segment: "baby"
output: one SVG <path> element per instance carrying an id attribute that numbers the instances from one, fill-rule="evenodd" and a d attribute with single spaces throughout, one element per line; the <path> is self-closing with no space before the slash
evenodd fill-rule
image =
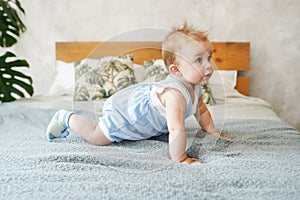
<path id="1" fill-rule="evenodd" d="M 213 73 L 212 54 L 212 46 L 205 32 L 197 30 L 185 23 L 182 27 L 174 29 L 166 37 L 162 44 L 163 58 L 170 75 L 164 81 L 149 83 L 141 83 L 122 89 L 109 98 L 108 98 L 103 107 L 103 114 L 99 119 L 98 125 L 94 121 L 84 116 L 76 114 L 71 111 L 61 110 L 57 111 L 48 126 L 47 131 L 47 137 L 50 141 L 56 138 L 62 138 L 67 137 L 69 133 L 68 129 L 72 130 L 91 144 L 98 145 L 107 145 L 113 142 L 120 142 L 126 140 L 141 140 L 167 133 L 169 134 L 169 150 L 171 159 L 178 162 L 190 164 L 199 164 L 200 162 L 195 158 L 187 157 L 186 147 L 185 119 L 193 114 L 203 130 L 208 133 L 222 138 L 229 141 L 231 138 L 221 135 L 215 128 L 211 115 L 201 97 L 201 84 L 206 84 Z"/>

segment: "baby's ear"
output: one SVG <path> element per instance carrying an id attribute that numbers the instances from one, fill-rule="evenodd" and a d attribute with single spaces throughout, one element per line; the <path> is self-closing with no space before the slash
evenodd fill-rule
<path id="1" fill-rule="evenodd" d="M 169 67 L 169 73 L 175 76 L 181 76 L 181 73 L 179 69 L 175 64 L 170 64 L 172 65 L 169 65 L 168 69 Z"/>

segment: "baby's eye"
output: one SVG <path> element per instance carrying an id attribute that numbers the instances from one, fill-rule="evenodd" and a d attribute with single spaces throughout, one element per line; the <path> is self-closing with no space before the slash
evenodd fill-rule
<path id="1" fill-rule="evenodd" d="M 198 63 L 202 63 L 202 57 L 198 57 L 200 58 L 197 58 L 195 62 Z"/>
<path id="2" fill-rule="evenodd" d="M 208 58 L 208 61 L 211 61 L 212 57 L 211 54 Z"/>

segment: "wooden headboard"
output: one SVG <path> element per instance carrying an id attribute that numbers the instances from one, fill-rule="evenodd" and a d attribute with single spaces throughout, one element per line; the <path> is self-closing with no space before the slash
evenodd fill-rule
<path id="1" fill-rule="evenodd" d="M 143 64 L 144 60 L 158 59 L 162 59 L 161 48 L 161 42 L 91 42 L 56 42 L 56 60 L 59 60 L 67 62 L 72 62 L 81 60 L 88 57 L 91 58 L 98 58 L 104 56 L 117 56 L 127 54 L 134 54 L 134 62 L 138 64 Z M 250 42 L 212 42 L 213 48 L 213 59 L 218 70 L 232 70 L 245 71 L 249 70 L 250 52 Z M 247 77 L 238 77 L 236 89 L 244 95 L 248 95 L 248 87 L 249 81 Z"/>

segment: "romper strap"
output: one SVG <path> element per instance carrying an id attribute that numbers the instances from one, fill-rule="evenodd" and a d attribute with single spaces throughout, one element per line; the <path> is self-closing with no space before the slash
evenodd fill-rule
<path id="1" fill-rule="evenodd" d="M 164 88 L 173 88 L 178 90 L 183 94 L 187 104 L 187 109 L 185 113 L 185 118 L 186 118 L 190 115 L 192 108 L 192 103 L 190 94 L 186 87 L 179 81 L 171 76 L 172 75 L 168 75 L 166 79 L 162 81 L 157 83 L 160 86 Z M 201 93 L 200 94 L 201 96 Z"/>

